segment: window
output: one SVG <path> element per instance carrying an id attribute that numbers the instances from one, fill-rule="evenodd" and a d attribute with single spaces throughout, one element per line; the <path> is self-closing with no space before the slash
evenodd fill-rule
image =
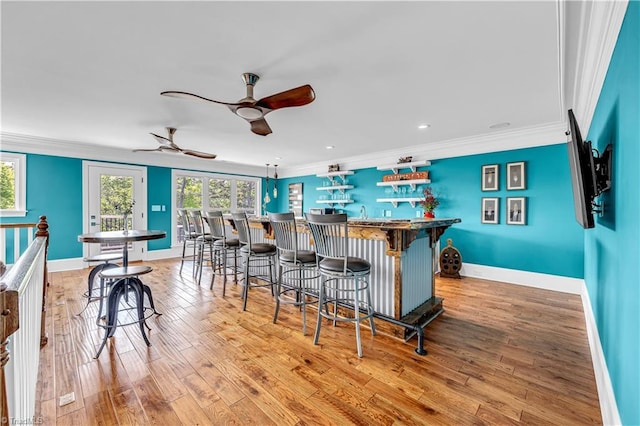
<path id="1" fill-rule="evenodd" d="M 26 155 L 22 154 L 13 154 L 0 152 L 0 216 L 6 217 L 15 216 L 26 216 Z"/>
<path id="2" fill-rule="evenodd" d="M 256 214 L 259 210 L 259 199 L 256 194 L 260 193 L 260 178 L 252 178 L 235 176 L 173 170 L 173 180 L 174 184 L 173 202 L 175 214 L 173 216 L 173 226 L 175 238 L 174 245 L 182 243 L 183 231 L 177 217 L 177 208 L 208 210 L 219 210 L 226 214 L 237 211 L 244 211 L 248 214 Z"/>

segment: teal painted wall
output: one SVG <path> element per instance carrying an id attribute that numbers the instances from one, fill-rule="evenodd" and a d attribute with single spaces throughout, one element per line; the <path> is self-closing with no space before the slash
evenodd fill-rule
<path id="1" fill-rule="evenodd" d="M 39 216 L 46 215 L 49 224 L 50 240 L 48 255 L 48 259 L 58 259 L 82 257 L 83 249 L 82 244 L 77 240 L 77 236 L 82 233 L 82 160 L 69 158 L 27 154 L 27 180 L 26 205 L 28 212 L 26 218 L 11 218 L 11 222 L 38 222 Z"/>
<path id="2" fill-rule="evenodd" d="M 26 201 L 27 215 L 23 217 L 2 218 L 3 223 L 38 223 L 40 215 L 46 215 L 50 226 L 51 240 L 48 253 L 49 259 L 56 259 L 82 257 L 82 245 L 77 241 L 77 237 L 82 231 L 82 161 L 77 159 L 28 154 L 26 160 L 26 178 L 27 182 Z M 7 241 L 7 246 L 6 258 L 8 263 L 13 263 L 13 232 L 6 233 Z M 27 247 L 27 233 L 25 229 L 21 234 L 21 247 Z"/>
<path id="3" fill-rule="evenodd" d="M 640 425 L 640 234 L 638 222 L 640 207 L 640 32 L 640 1 L 630 1 L 587 137 L 601 150 L 610 142 L 613 146 L 613 188 L 602 197 L 605 207 L 605 214 L 596 220 L 596 227 L 586 232 L 584 247 L 585 255 L 585 280 L 622 422 L 626 425 Z"/>
<path id="4" fill-rule="evenodd" d="M 172 191 L 171 176 L 172 176 L 171 169 L 162 167 L 147 166 L 147 225 L 148 229 L 163 230 L 167 232 L 167 237 L 162 239 L 148 241 L 147 247 L 149 251 L 165 249 L 169 249 L 171 245 L 172 237 L 171 216 L 174 211 L 171 204 L 171 195 Z M 165 206 L 165 211 L 152 211 L 152 205 Z"/>
<path id="5" fill-rule="evenodd" d="M 441 197 L 441 205 L 435 210 L 438 217 L 459 217 L 463 222 L 448 229 L 443 238 L 452 238 L 455 246 L 459 249 L 465 262 L 490 266 L 578 278 L 582 278 L 584 271 L 584 257 L 583 252 L 584 230 L 575 222 L 566 144 L 557 145 L 462 157 L 433 161 L 431 166 L 418 170 L 429 170 L 433 188 Z M 385 188 L 376 186 L 376 182 L 382 181 L 382 176 L 391 172 L 369 168 L 356 170 L 354 175 L 348 176 L 349 182 L 356 187 L 349 191 L 355 201 L 341 209 L 351 217 L 359 216 L 361 205 L 365 206 L 370 217 L 382 217 L 384 210 L 391 211 L 391 217 L 402 218 L 414 217 L 423 211 L 417 206 L 413 208 L 407 203 L 400 203 L 396 209 L 390 203 L 376 203 L 376 198 L 386 198 Z M 319 196 L 327 191 L 316 191 L 325 179 L 309 175 L 278 180 L 279 193 L 287 194 L 288 183 L 303 182 L 303 211 L 308 212 L 309 208 L 323 206 L 316 202 Z M 528 205 L 527 226 L 506 225 L 506 197 L 526 197 Z M 506 163 L 526 161 L 527 189 L 506 191 Z M 481 197 L 498 197 L 500 201 L 500 215 L 499 224 L 480 224 Z M 499 164 L 500 191 L 481 192 L 481 166 L 487 164 Z M 283 195 L 273 207 L 277 211 L 288 211 L 286 195 Z"/>

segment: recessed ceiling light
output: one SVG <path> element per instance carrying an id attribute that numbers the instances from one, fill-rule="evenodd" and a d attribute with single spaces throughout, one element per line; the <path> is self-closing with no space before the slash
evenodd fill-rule
<path id="1" fill-rule="evenodd" d="M 326 149 L 330 150 L 335 148 L 334 146 L 330 145 L 325 147 L 327 148 Z"/>
<path id="2" fill-rule="evenodd" d="M 510 126 L 511 123 L 509 122 L 500 122 L 502 123 L 497 123 L 489 126 L 490 129 L 496 129 L 505 128 L 509 126 Z"/>
<path id="3" fill-rule="evenodd" d="M 426 129 L 430 127 L 430 124 L 420 124 L 418 127 L 418 129 Z"/>
<path id="4" fill-rule="evenodd" d="M 283 158 L 281 157 L 275 157 L 276 160 L 280 160 Z"/>

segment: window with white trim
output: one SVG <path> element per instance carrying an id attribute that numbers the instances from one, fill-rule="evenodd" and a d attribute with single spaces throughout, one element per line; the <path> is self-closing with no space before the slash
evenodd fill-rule
<path id="1" fill-rule="evenodd" d="M 0 216 L 5 217 L 22 217 L 26 216 L 26 155 L 10 153 L 0 152 Z"/>
<path id="2" fill-rule="evenodd" d="M 172 203 L 174 207 L 174 213 L 172 217 L 172 226 L 174 230 L 175 239 L 174 244 L 181 244 L 184 233 L 177 218 L 177 209 L 181 208 L 192 209 L 198 209 L 202 211 L 219 210 L 226 214 L 238 211 L 244 211 L 248 214 L 255 214 L 260 211 L 259 196 L 261 189 L 261 178 L 256 178 L 188 171 L 173 170 L 172 175 L 173 188 L 172 195 Z"/>

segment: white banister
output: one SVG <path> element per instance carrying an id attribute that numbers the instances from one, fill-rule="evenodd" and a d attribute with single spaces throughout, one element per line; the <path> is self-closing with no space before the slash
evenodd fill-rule
<path id="1" fill-rule="evenodd" d="M 43 296 L 43 287 L 45 282 L 47 237 L 36 237 L 10 270 L 2 277 L 1 282 L 6 288 L 6 292 L 17 291 L 18 299 L 18 329 L 9 337 L 7 347 L 10 353 L 9 360 L 4 367 L 4 373 L 6 384 L 6 393 L 8 405 L 8 419 L 1 419 L 10 424 L 24 424 L 34 419 L 36 396 L 36 388 L 39 364 L 41 341 L 41 327 Z"/>

